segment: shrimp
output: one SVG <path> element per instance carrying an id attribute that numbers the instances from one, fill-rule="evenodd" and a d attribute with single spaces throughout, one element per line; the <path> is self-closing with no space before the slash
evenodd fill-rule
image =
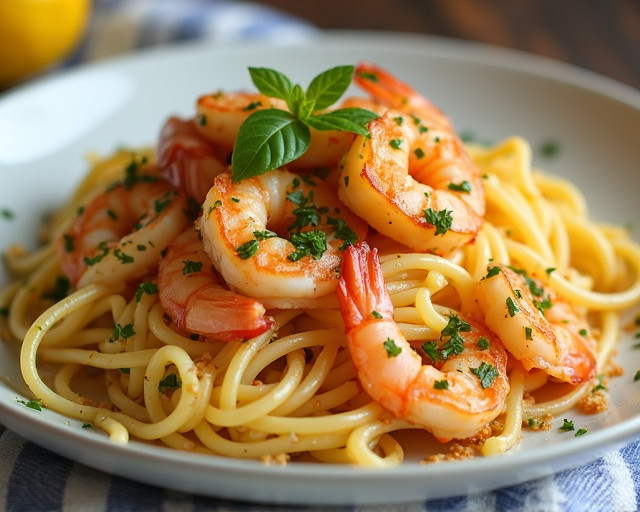
<path id="1" fill-rule="evenodd" d="M 265 308 L 260 302 L 226 289 L 212 269 L 211 262 L 206 253 L 195 229 L 190 228 L 178 236 L 169 246 L 159 264 L 158 275 L 158 290 L 160 303 L 178 329 L 225 341 L 254 337 L 266 331 L 274 325 L 273 319 L 265 316 Z"/>
<path id="2" fill-rule="evenodd" d="M 162 176 L 170 183 L 192 197 L 201 204 L 215 177 L 224 170 L 226 158 L 222 151 L 218 149 L 197 130 L 194 120 L 182 120 L 176 117 L 171 117 L 166 122 L 161 131 L 157 147 L 158 160 L 157 164 L 161 171 Z"/>
<path id="3" fill-rule="evenodd" d="M 203 214 L 198 224 L 206 250 L 218 271 L 231 288 L 258 299 L 267 307 L 309 307 L 319 299 L 329 296 L 336 288 L 344 246 L 365 238 L 368 226 L 340 203 L 333 189 L 321 180 L 309 175 L 298 175 L 282 169 L 278 169 L 236 183 L 231 180 L 230 170 L 218 175 L 203 205 Z"/>
<path id="4" fill-rule="evenodd" d="M 73 222 L 70 228 L 57 239 L 58 252 L 63 270 L 76 286 L 81 287 L 96 282 L 107 282 L 115 286 L 120 286 L 151 273 L 155 270 L 162 251 L 184 228 L 187 222 L 186 209 L 186 199 L 168 183 L 150 175 L 129 175 L 124 181 L 111 187 L 91 200 Z"/>
<path id="5" fill-rule="evenodd" d="M 427 251 L 445 255 L 473 240 L 481 227 L 485 211 L 484 189 L 480 172 L 456 135 L 450 123 L 431 103 L 409 87 L 377 68 L 359 66 L 356 73 L 358 83 L 369 90 L 375 99 L 388 106 L 379 117 L 368 124 L 370 137 L 357 136 L 341 163 L 342 173 L 339 182 L 339 195 L 342 201 L 378 231 L 418 251 Z"/>
<path id="6" fill-rule="evenodd" d="M 450 325 L 458 327 L 452 330 L 459 347 L 447 356 L 436 357 L 437 363 L 424 365 L 422 359 L 410 346 L 393 318 L 393 306 L 387 292 L 377 252 L 365 243 L 347 249 L 343 262 L 342 274 L 337 291 L 341 311 L 345 322 L 348 348 L 361 384 L 370 396 L 395 415 L 430 431 L 441 441 L 471 437 L 502 412 L 509 388 L 506 366 L 507 354 L 501 343 L 480 323 L 451 314 Z"/>
<path id="7" fill-rule="evenodd" d="M 552 291 L 546 289 L 537 281 L 502 264 L 493 263 L 488 266 L 488 273 L 477 285 L 475 300 L 484 314 L 487 326 L 498 335 L 507 349 L 527 370 L 537 368 L 558 379 L 575 385 L 595 378 L 596 364 L 596 343 L 586 322 L 567 301 Z"/>
<path id="8" fill-rule="evenodd" d="M 200 121 L 197 126 L 198 130 L 208 139 L 217 145 L 229 150 L 233 149 L 238 131 L 245 119 L 255 111 L 268 108 L 277 108 L 283 110 L 289 110 L 283 100 L 272 98 L 256 93 L 232 92 L 217 92 L 199 98 L 197 102 L 197 117 Z M 311 135 L 309 147 L 306 152 L 289 165 L 299 169 L 321 167 L 332 167 L 338 165 L 355 137 L 352 133 L 333 130 L 321 131 L 310 128 Z"/>

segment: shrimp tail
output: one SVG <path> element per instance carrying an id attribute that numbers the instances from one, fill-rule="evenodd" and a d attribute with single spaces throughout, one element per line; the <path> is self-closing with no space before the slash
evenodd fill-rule
<path id="1" fill-rule="evenodd" d="M 371 249 L 367 243 L 363 241 L 355 245 L 350 245 L 345 251 L 342 266 L 341 277 L 338 284 L 337 293 L 347 331 L 361 324 L 365 319 L 370 318 L 372 314 L 378 318 L 393 320 L 393 307 L 385 286 L 384 277 L 379 261 L 377 249 Z"/>
<path id="2" fill-rule="evenodd" d="M 224 341 L 253 338 L 273 327 L 274 321 L 271 317 L 265 316 L 265 309 L 261 303 L 251 298 L 240 295 L 234 292 L 222 289 L 218 286 L 209 286 L 198 292 L 194 293 L 186 305 L 183 315 L 175 322 L 178 327 L 189 332 L 193 332 Z M 228 331 L 231 314 L 234 318 L 233 329 Z"/>

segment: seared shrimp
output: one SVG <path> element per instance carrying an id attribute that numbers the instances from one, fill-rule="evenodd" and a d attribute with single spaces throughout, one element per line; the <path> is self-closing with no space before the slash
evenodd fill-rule
<path id="1" fill-rule="evenodd" d="M 551 290 L 543 288 L 540 282 L 501 264 L 489 264 L 487 274 L 477 285 L 476 300 L 485 317 L 486 325 L 498 335 L 509 352 L 528 370 L 535 368 L 542 369 L 550 375 L 572 384 L 578 384 L 594 378 L 596 369 L 596 343 L 586 321 L 580 317 L 572 306 Z"/>
<path id="2" fill-rule="evenodd" d="M 232 92 L 217 92 L 199 98 L 197 103 L 198 129 L 203 135 L 216 144 L 229 150 L 233 149 L 238 131 L 241 125 L 247 117 L 257 110 L 269 108 L 277 108 L 283 110 L 288 110 L 285 101 L 255 93 Z M 326 131 L 320 131 L 310 128 L 311 134 L 310 146 L 302 156 L 289 165 L 296 168 L 331 167 L 337 165 L 348 149 L 354 138 L 352 133 L 332 130 Z"/>
<path id="3" fill-rule="evenodd" d="M 160 303 L 175 325 L 180 330 L 226 341 L 254 337 L 264 332 L 273 326 L 273 320 L 265 315 L 265 308 L 260 302 L 229 290 L 224 287 L 211 267 L 211 262 L 195 229 L 189 228 L 175 239 L 169 246 L 159 265 L 158 276 L 158 290 Z"/>
<path id="4" fill-rule="evenodd" d="M 174 188 L 166 182 L 152 176 L 132 175 L 122 183 L 118 183 L 96 197 L 86 206 L 67 231 L 58 240 L 57 244 L 62 268 L 73 283 L 80 287 L 96 282 L 105 282 L 121 284 L 140 278 L 155 270 L 162 251 L 184 228 L 187 223 L 185 198 Z"/>
<path id="5" fill-rule="evenodd" d="M 480 172 L 464 148 L 447 119 L 431 103 L 409 87 L 379 69 L 369 66 L 365 75 L 361 64 L 356 72 L 357 81 L 373 94 L 374 99 L 390 106 L 383 115 L 369 123 L 370 137 L 357 136 L 342 163 L 342 175 L 339 181 L 339 193 L 341 200 L 379 232 L 416 250 L 433 252 L 444 255 L 474 239 L 481 227 L 485 210 L 484 191 Z"/>
<path id="6" fill-rule="evenodd" d="M 381 267 L 375 249 L 371 250 L 365 242 L 347 249 L 343 263 L 342 275 L 338 287 L 338 297 L 346 328 L 348 347 L 361 384 L 370 396 L 395 415 L 431 431 L 440 441 L 473 436 L 502 411 L 509 388 L 506 369 L 507 355 L 501 343 L 482 325 L 455 315 L 450 316 L 451 336 L 456 338 L 457 349 L 451 352 L 436 349 L 435 364 L 424 364 L 421 358 L 412 348 L 393 319 L 393 306 L 386 290 Z"/>
<path id="7" fill-rule="evenodd" d="M 161 131 L 157 148 L 158 159 L 157 164 L 163 177 L 170 183 L 192 197 L 201 204 L 213 183 L 214 177 L 225 169 L 225 155 L 219 150 L 197 130 L 194 120 L 182 120 L 176 117 L 171 117 L 166 122 Z"/>
<path id="8" fill-rule="evenodd" d="M 334 292 L 337 283 L 344 247 L 366 237 L 367 225 L 339 202 L 333 189 L 320 179 L 296 175 L 285 170 L 274 170 L 265 174 L 234 183 L 228 170 L 218 176 L 203 205 L 203 214 L 198 225 L 208 254 L 225 281 L 233 288 L 249 296 L 258 298 L 267 307 L 303 307 Z"/>

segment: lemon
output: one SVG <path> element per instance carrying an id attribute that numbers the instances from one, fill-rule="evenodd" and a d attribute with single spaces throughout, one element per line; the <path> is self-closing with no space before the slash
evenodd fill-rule
<path id="1" fill-rule="evenodd" d="M 0 89 L 17 83 L 45 69 L 69 54 L 75 47 L 83 33 L 90 13 L 91 0 L 0 0 Z"/>

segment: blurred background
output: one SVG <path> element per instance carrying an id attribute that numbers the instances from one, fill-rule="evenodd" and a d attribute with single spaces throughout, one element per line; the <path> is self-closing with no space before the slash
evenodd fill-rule
<path id="1" fill-rule="evenodd" d="M 363 0 L 350 1 L 342 0 L 303 1 L 297 0 L 264 0 L 261 2 L 308 20 L 318 27 L 325 29 L 360 29 L 406 31 L 473 41 L 521 50 L 549 57 L 595 71 L 640 89 L 640 1 L 636 0 Z"/>
<path id="2" fill-rule="evenodd" d="M 400 31 L 473 41 L 530 52 L 587 69 L 640 89 L 640 0 L 285 0 L 265 0 L 249 2 L 229 0 L 0 0 L 0 90 L 22 82 L 55 66 L 72 66 L 82 62 L 146 47 L 186 40 L 203 39 L 227 43 L 259 38 L 291 42 L 315 29 Z"/>

